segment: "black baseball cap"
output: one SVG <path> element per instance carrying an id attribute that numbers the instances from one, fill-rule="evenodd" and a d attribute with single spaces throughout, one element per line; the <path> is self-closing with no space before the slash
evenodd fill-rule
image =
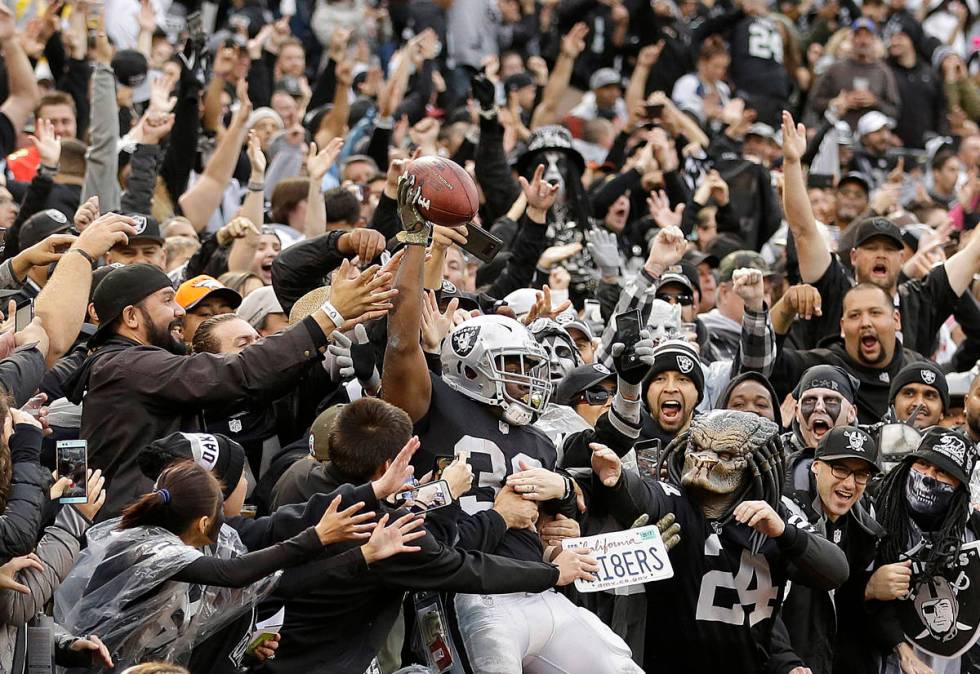
<path id="1" fill-rule="evenodd" d="M 172 286 L 172 282 L 166 274 L 155 266 L 143 262 L 118 268 L 107 274 L 93 294 L 93 305 L 99 320 L 99 326 L 89 343 L 93 345 L 102 341 L 110 335 L 109 327 L 120 316 L 126 307 L 136 304 L 160 289 Z"/>
<path id="2" fill-rule="evenodd" d="M 507 93 L 513 92 L 525 87 L 534 85 L 534 80 L 527 72 L 521 72 L 508 76 L 504 81 L 504 88 Z"/>
<path id="3" fill-rule="evenodd" d="M 904 242 L 900 230 L 896 225 L 886 218 L 882 217 L 873 217 L 862 220 L 857 226 L 855 234 L 855 247 L 859 247 L 863 244 L 875 237 L 881 237 L 889 239 L 900 250 L 904 248 Z"/>
<path id="4" fill-rule="evenodd" d="M 583 392 L 602 382 L 615 377 L 614 373 L 602 363 L 594 363 L 577 366 L 562 378 L 555 392 L 554 401 L 561 405 L 569 405 Z"/>
<path id="5" fill-rule="evenodd" d="M 71 228 L 71 223 L 61 211 L 51 208 L 36 213 L 26 220 L 20 229 L 19 246 L 21 250 L 26 250 L 54 234 L 67 232 Z"/>
<path id="6" fill-rule="evenodd" d="M 876 442 L 867 432 L 857 427 L 849 426 L 832 428 L 822 439 L 815 450 L 814 459 L 829 461 L 841 459 L 861 459 L 869 463 L 874 472 L 880 472 L 877 460 L 878 451 Z"/>
<path id="7" fill-rule="evenodd" d="M 671 283 L 675 283 L 683 286 L 693 293 L 695 289 L 695 286 L 691 279 L 679 265 L 668 267 L 668 268 L 659 278 L 656 288 L 658 291 L 664 286 Z"/>
<path id="8" fill-rule="evenodd" d="M 839 188 L 847 183 L 855 183 L 861 185 L 866 193 L 871 193 L 871 185 L 870 181 L 862 172 L 852 171 L 845 174 L 839 181 L 837 187 Z"/>
<path id="9" fill-rule="evenodd" d="M 141 52 L 130 49 L 126 49 L 117 51 L 111 62 L 111 66 L 118 82 L 124 86 L 131 88 L 139 87 L 146 79 L 149 67 L 148 60 Z"/>
<path id="10" fill-rule="evenodd" d="M 682 259 L 683 261 L 688 262 L 696 267 L 705 262 L 710 268 L 717 268 L 720 262 L 719 258 L 715 255 L 697 250 L 693 250 L 685 253 Z"/>
<path id="11" fill-rule="evenodd" d="M 133 219 L 136 233 L 128 238 L 130 242 L 137 240 L 151 240 L 159 243 L 163 245 L 165 240 L 161 233 L 158 221 L 151 216 L 143 214 L 127 213 L 125 216 Z"/>
<path id="12" fill-rule="evenodd" d="M 905 460 L 922 459 L 951 475 L 959 480 L 962 486 L 969 489 L 969 483 L 976 460 L 976 449 L 966 436 L 958 430 L 936 426 L 929 429 L 923 436 L 918 449 Z"/>

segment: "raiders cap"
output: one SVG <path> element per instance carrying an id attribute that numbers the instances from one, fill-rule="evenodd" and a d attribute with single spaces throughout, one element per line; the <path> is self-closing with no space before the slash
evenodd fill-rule
<path id="1" fill-rule="evenodd" d="M 867 432 L 857 427 L 847 426 L 832 428 L 821 440 L 815 451 L 814 458 L 824 461 L 843 459 L 862 459 L 869 463 L 872 469 L 876 472 L 880 471 L 877 461 L 878 450 L 876 442 Z"/>

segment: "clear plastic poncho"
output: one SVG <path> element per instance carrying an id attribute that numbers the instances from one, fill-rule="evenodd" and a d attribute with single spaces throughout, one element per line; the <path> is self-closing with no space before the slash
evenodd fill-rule
<path id="1" fill-rule="evenodd" d="M 279 571 L 243 589 L 203 586 L 172 580 L 174 575 L 205 554 L 229 560 L 247 552 L 236 531 L 227 525 L 221 526 L 217 544 L 202 551 L 184 544 L 175 534 L 158 527 L 141 527 L 118 531 L 119 517 L 90 528 L 87 533 L 88 546 L 55 595 L 55 618 L 69 633 L 81 635 L 97 634 L 107 646 L 119 670 L 149 659 L 180 663 L 188 662 L 192 648 L 230 623 L 274 590 Z M 86 668 L 86 672 L 107 670 Z"/>

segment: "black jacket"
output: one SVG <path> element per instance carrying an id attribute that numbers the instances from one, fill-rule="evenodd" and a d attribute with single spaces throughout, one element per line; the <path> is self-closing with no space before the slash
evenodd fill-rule
<path id="1" fill-rule="evenodd" d="M 864 589 L 871 574 L 868 570 L 874 559 L 877 542 L 886 532 L 875 520 L 870 500 L 866 495 L 844 517 L 846 524 L 838 520 L 834 528 L 847 532 L 838 544 L 846 555 L 850 569 L 848 580 L 833 594 L 799 585 L 792 586 L 783 604 L 782 617 L 794 651 L 814 674 L 872 674 L 878 671 L 878 661 L 875 651 L 866 647 L 871 637 L 865 627 L 870 618 L 865 609 Z M 790 457 L 787 482 L 784 488 L 783 502 L 791 514 L 806 519 L 822 536 L 827 536 L 827 519 L 822 510 L 811 470 L 813 450 L 803 450 Z"/>
<path id="2" fill-rule="evenodd" d="M 299 242 L 283 250 L 273 263 L 272 276 L 274 290 L 284 312 L 288 315 L 296 301 L 306 293 L 324 285 L 328 274 L 340 265 L 344 257 L 337 249 L 337 241 L 344 232 L 332 231 L 319 236 Z"/>
<path id="3" fill-rule="evenodd" d="M 39 463 L 41 444 L 41 429 L 29 424 L 16 424 L 9 440 L 10 456 L 12 463 L 12 475 L 5 508 L 0 516 L 0 563 L 5 563 L 12 558 L 25 555 L 34 551 L 43 522 L 44 507 L 48 500 L 47 488 L 51 481 L 50 475 Z"/>
<path id="4" fill-rule="evenodd" d="M 108 479 L 106 504 L 99 513 L 100 521 L 113 517 L 130 501 L 149 490 L 151 484 L 137 466 L 137 454 L 152 441 L 173 432 L 199 430 L 200 412 L 203 407 L 261 396 L 303 376 L 309 363 L 319 357 L 319 349 L 326 345 L 326 337 L 312 318 L 305 318 L 301 327 L 295 326 L 278 335 L 271 336 L 237 354 L 199 354 L 179 356 L 157 347 L 143 346 L 124 338 L 114 337 L 92 354 L 72 377 L 67 387 L 69 400 L 78 404 L 84 398 L 80 436 L 88 441 L 90 468 L 101 468 Z"/>

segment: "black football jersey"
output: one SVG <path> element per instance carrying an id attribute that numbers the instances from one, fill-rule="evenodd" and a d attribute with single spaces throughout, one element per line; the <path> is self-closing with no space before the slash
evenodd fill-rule
<path id="1" fill-rule="evenodd" d="M 736 24 L 732 37 L 732 49 L 731 76 L 737 88 L 753 94 L 767 96 L 779 99 L 786 99 L 790 93 L 790 80 L 783 64 L 783 39 L 774 21 L 767 17 L 746 17 Z"/>
<path id="2" fill-rule="evenodd" d="M 417 422 L 415 429 L 421 444 L 413 460 L 417 475 L 422 475 L 433 469 L 437 456 L 467 455 L 473 471 L 473 483 L 470 491 L 460 499 L 461 508 L 469 514 L 490 509 L 497 494 L 511 474 L 521 471 L 520 461 L 531 467 L 556 468 L 557 454 L 554 445 L 542 432 L 530 426 L 513 426 L 503 421 L 494 407 L 473 401 L 451 388 L 438 376 L 430 373 L 432 384 L 431 402 L 427 414 Z M 485 551 L 516 559 L 541 562 L 543 549 L 535 531 L 510 529 L 505 535 L 497 549 Z"/>
<path id="3" fill-rule="evenodd" d="M 672 578 L 647 584 L 647 642 L 644 653 L 646 670 L 653 672 L 724 672 L 728 674 L 755 674 L 764 670 L 773 623 L 787 578 L 786 562 L 775 542 L 732 520 L 723 525 L 706 519 L 698 506 L 672 485 L 628 475 L 625 479 L 633 482 L 632 499 L 620 490 L 613 510 L 621 521 L 646 512 L 654 523 L 666 513 L 673 513 L 681 527 L 680 542 L 668 553 L 674 573 Z M 790 514 L 781 506 L 780 514 L 788 525 L 813 530 L 805 520 Z"/>

